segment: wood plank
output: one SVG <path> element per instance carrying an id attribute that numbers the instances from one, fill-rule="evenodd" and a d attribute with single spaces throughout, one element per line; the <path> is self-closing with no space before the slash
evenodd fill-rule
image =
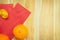
<path id="1" fill-rule="evenodd" d="M 29 30 L 29 37 L 28 35 L 27 40 L 34 40 L 34 29 L 33 25 L 34 21 L 34 14 L 35 4 L 35 0 L 26 0 L 25 8 L 26 7 L 29 11 L 30 9 L 31 14 L 27 21 L 25 22 L 25 26 L 26 24 Z"/>
<path id="2" fill-rule="evenodd" d="M 40 18 L 40 40 L 53 40 L 53 0 L 42 0 L 42 6 Z"/>
<path id="3" fill-rule="evenodd" d="M 33 22 L 34 26 L 34 40 L 39 40 L 40 36 L 39 38 L 40 32 L 39 34 L 40 29 L 39 31 L 40 27 L 40 18 L 41 6 L 42 2 L 41 1 L 43 0 L 35 0 L 35 9 L 34 13 L 35 11 L 34 16 L 34 24 Z"/>
<path id="4" fill-rule="evenodd" d="M 0 4 L 7 4 L 8 2 L 8 0 L 0 0 Z"/>
<path id="5" fill-rule="evenodd" d="M 55 0 L 54 3 L 54 8 L 55 20 L 55 40 L 60 40 L 60 0 Z"/>

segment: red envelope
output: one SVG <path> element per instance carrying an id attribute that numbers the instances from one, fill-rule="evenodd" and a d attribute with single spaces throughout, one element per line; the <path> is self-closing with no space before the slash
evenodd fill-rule
<path id="1" fill-rule="evenodd" d="M 2 19 L 0 16 L 0 33 L 2 33 L 8 35 L 10 38 L 11 40 L 13 37 L 12 31 L 15 26 L 21 24 L 23 24 L 26 20 L 30 13 L 29 11 L 19 4 L 15 4 L 17 5 L 13 8 L 13 5 L 11 4 L 0 4 L 0 9 L 4 9 L 8 12 L 9 16 L 7 19 Z"/>

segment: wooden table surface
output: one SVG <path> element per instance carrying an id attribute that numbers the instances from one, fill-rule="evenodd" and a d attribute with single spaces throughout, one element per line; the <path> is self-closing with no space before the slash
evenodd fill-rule
<path id="1" fill-rule="evenodd" d="M 12 3 L 15 5 L 17 3 L 19 3 L 30 11 L 31 13 L 27 20 L 25 21 L 24 25 L 26 25 L 28 29 L 29 33 L 29 34 L 26 39 L 25 37 L 25 40 L 60 40 L 60 0 L 1 0 L 0 3 L 1 4 L 11 4 L 9 3 L 13 4 Z"/>

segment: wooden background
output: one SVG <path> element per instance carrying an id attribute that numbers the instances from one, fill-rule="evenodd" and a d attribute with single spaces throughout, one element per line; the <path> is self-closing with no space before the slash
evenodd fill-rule
<path id="1" fill-rule="evenodd" d="M 26 25 L 28 29 L 29 33 L 28 37 L 23 40 L 60 40 L 60 0 L 1 0 L 0 3 L 1 4 L 11 4 L 9 3 L 13 4 L 12 3 L 15 5 L 17 3 L 19 3 L 30 11 L 31 13 L 29 17 L 25 22 L 24 25 Z"/>

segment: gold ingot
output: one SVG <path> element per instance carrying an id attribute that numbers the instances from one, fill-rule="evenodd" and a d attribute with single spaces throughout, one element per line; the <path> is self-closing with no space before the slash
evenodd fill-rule
<path id="1" fill-rule="evenodd" d="M 0 16 L 5 19 L 8 18 L 8 12 L 4 9 L 0 9 Z"/>

